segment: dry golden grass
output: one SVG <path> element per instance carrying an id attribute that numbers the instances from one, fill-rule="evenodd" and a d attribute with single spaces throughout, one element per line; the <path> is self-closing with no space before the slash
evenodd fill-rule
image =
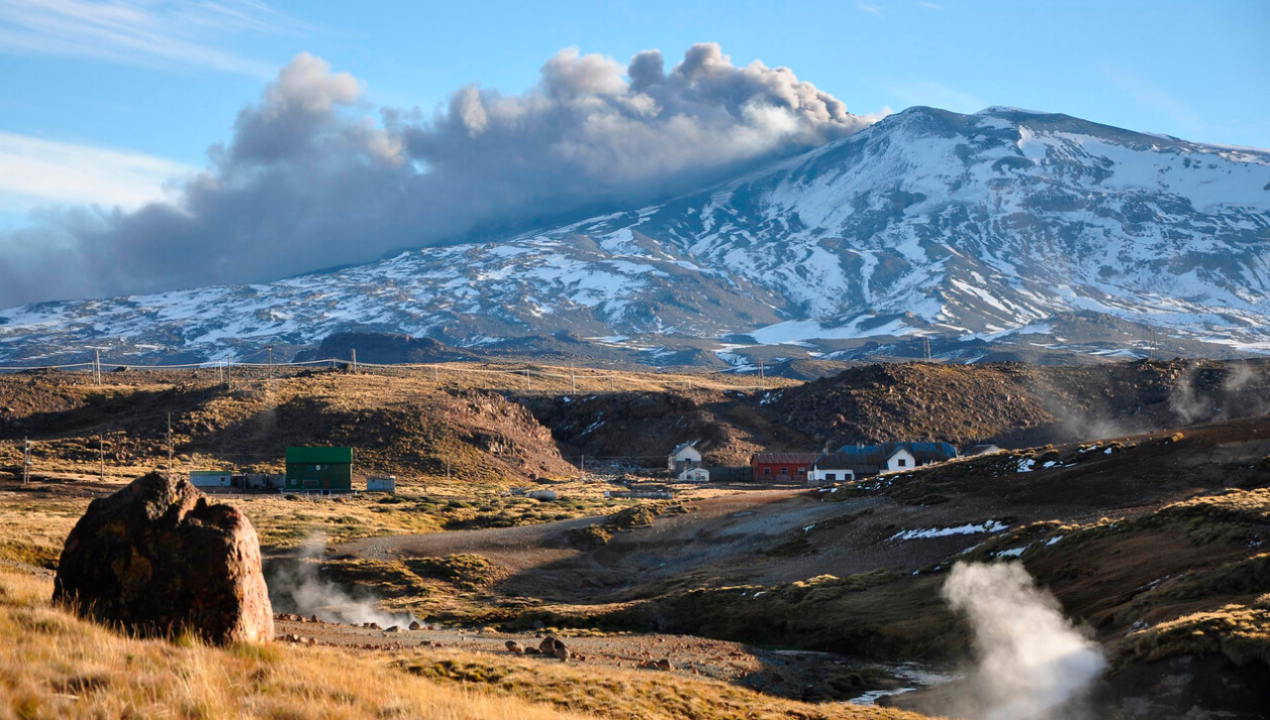
<path id="1" fill-rule="evenodd" d="M 454 652 L 440 652 L 397 660 L 397 665 L 418 676 L 453 682 L 463 687 L 483 688 L 506 696 L 551 703 L 559 708 L 607 717 L 652 720 L 702 720 L 744 718 L 751 720 L 915 720 L 926 717 L 898 710 L 836 703 L 813 704 L 772 697 L 720 681 L 642 669 L 590 668 L 583 664 L 566 664 L 553 661 L 484 656 Z"/>
<path id="2" fill-rule="evenodd" d="M 573 496 L 546 503 L 519 497 L 504 497 L 488 492 L 449 497 L 413 492 L 397 495 L 362 495 L 333 498 L 306 499 L 302 496 L 265 495 L 213 498 L 241 508 L 248 516 L 260 535 L 262 544 L 270 548 L 292 548 L 319 534 L 335 542 L 361 538 L 543 523 L 583 516 L 602 514 L 630 506 L 632 501 L 607 500 L 598 494 Z"/>
<path id="3" fill-rule="evenodd" d="M 52 592 L 48 580 L 0 572 L 0 718 L 228 718 L 443 718 L 455 720 L 560 720 L 583 717 L 519 699 L 483 694 L 423 680 L 391 668 L 382 656 L 351 654 L 326 648 L 296 648 L 277 645 L 211 648 L 189 643 L 131 639 L 74 618 L 42 601 Z"/>
<path id="4" fill-rule="evenodd" d="M 669 675 L 653 671 L 597 669 L 580 666 L 447 651 L 366 652 L 273 644 L 215 649 L 179 638 L 174 642 L 130 638 L 76 618 L 48 604 L 52 583 L 46 578 L 0 569 L 0 720 L 50 718 L 258 718 L 276 720 L 307 718 L 434 718 L 448 720 L 561 720 L 585 717 L 722 720 L 726 718 L 780 719 L 917 720 L 920 716 L 893 710 L 837 705 L 819 706 L 773 698 L 717 681 Z"/>
<path id="5" fill-rule="evenodd" d="M 1257 606 L 1261 604 L 1258 600 L 1253 606 L 1230 604 L 1213 611 L 1193 613 L 1129 635 L 1117 648 L 1117 663 L 1124 664 L 1137 661 L 1154 661 L 1177 655 L 1190 654 L 1221 653 L 1240 666 L 1257 660 L 1270 667 L 1270 608 Z"/>
<path id="6" fill-rule="evenodd" d="M 88 500 L 69 500 L 63 501 L 16 498 L 7 493 L 0 493 L 0 560 L 9 561 L 51 569 L 55 568 L 66 537 L 87 506 Z"/>
<path id="7" fill-rule="evenodd" d="M 493 492 L 468 490 L 466 495 L 441 495 L 409 489 L 398 495 L 366 494 L 311 499 L 277 494 L 245 495 L 212 495 L 212 501 L 234 505 L 245 512 L 257 530 L 264 548 L 271 550 L 293 548 L 317 536 L 336 543 L 368 537 L 437 532 L 442 530 L 534 524 L 589 515 L 610 513 L 642 501 L 604 499 L 599 490 L 578 488 L 558 501 L 544 503 L 520 497 L 505 497 Z M 0 558 L 53 569 L 68 533 L 89 505 L 89 496 L 38 497 L 39 493 L 0 492 Z"/>

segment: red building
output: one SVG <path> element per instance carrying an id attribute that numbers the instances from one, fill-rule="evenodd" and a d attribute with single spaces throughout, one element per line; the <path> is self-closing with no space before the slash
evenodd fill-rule
<path id="1" fill-rule="evenodd" d="M 753 482 L 789 482 L 806 483 L 809 467 L 820 457 L 821 453 L 761 452 L 753 455 L 751 459 L 752 478 Z"/>

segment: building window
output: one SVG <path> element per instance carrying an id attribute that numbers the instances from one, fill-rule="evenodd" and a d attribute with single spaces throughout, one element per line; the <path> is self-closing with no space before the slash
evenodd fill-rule
<path id="1" fill-rule="evenodd" d="M 834 473 L 826 473 L 824 478 L 828 481 L 835 481 L 836 479 L 836 474 Z"/>
<path id="2" fill-rule="evenodd" d="M 798 467 L 797 470 L 798 474 L 806 474 L 807 471 L 805 467 Z"/>
<path id="3" fill-rule="evenodd" d="M 763 474 L 766 475 L 771 475 L 771 467 L 764 467 L 763 470 Z"/>
<path id="4" fill-rule="evenodd" d="M 781 469 L 780 474 L 784 475 L 788 475 L 789 474 L 788 467 L 781 467 Z"/>
<path id="5" fill-rule="evenodd" d="M 897 461 L 898 466 L 901 467 L 906 467 L 907 463 L 906 459 L 900 457 Z"/>

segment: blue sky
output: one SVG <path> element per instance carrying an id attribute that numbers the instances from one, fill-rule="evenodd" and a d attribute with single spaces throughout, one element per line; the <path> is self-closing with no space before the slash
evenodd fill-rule
<path id="1" fill-rule="evenodd" d="M 1270 2 L 987 2 L 892 0 L 820 2 L 510 2 L 270 2 L 224 0 L 214 5 L 56 0 L 40 3 L 0 0 L 0 227 L 24 224 L 31 210 L 47 204 L 96 203 L 129 207 L 162 193 L 163 179 L 205 165 L 208 145 L 228 139 L 238 110 L 258 99 L 264 85 L 299 52 L 307 51 L 364 81 L 369 104 L 431 110 L 468 82 L 514 94 L 534 86 L 542 63 L 565 46 L 608 55 L 623 63 L 640 50 L 660 48 L 672 65 L 692 43 L 716 41 L 738 66 L 759 58 L 770 66 L 785 66 L 862 114 L 923 104 L 969 113 L 993 104 L 1058 111 L 1113 125 L 1210 142 L 1270 148 Z"/>

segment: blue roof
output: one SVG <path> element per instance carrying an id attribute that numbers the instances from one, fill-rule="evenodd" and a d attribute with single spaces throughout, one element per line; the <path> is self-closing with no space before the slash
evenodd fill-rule
<path id="1" fill-rule="evenodd" d="M 957 457 L 957 449 L 949 443 L 943 442 L 888 442 L 874 445 L 846 445 L 838 450 L 838 454 L 863 458 L 872 458 L 877 456 L 890 457 L 899 449 L 904 449 L 916 457 L 921 456 L 928 460 L 939 459 L 951 459 Z"/>

